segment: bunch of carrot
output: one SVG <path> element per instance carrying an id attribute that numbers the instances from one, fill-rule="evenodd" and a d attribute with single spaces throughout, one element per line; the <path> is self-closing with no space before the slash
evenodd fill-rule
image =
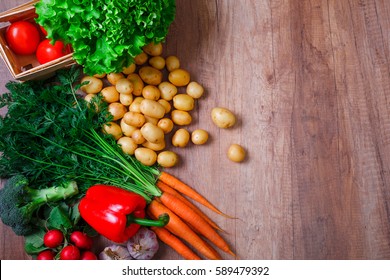
<path id="1" fill-rule="evenodd" d="M 198 254 L 202 254 L 204 258 L 215 260 L 221 259 L 220 254 L 216 251 L 212 245 L 229 254 L 235 256 L 227 243 L 217 231 L 222 231 L 215 222 L 214 222 L 186 197 L 191 199 L 219 214 L 228 217 L 214 206 L 205 198 L 192 188 L 168 173 L 162 171 L 157 182 L 157 187 L 161 190 L 162 195 L 154 198 L 148 206 L 148 215 L 152 218 L 157 218 L 162 214 L 167 213 L 170 217 L 168 224 L 163 228 L 154 227 L 150 228 L 154 231 L 161 241 L 165 243 L 181 255 L 185 259 L 197 260 L 201 259 Z M 196 254 L 193 250 L 199 252 Z"/>

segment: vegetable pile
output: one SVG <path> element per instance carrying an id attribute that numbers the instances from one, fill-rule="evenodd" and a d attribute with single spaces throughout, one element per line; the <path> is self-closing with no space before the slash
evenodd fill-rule
<path id="1" fill-rule="evenodd" d="M 10 82 L 6 85 L 10 92 L 3 95 L 0 100 L 0 107 L 8 106 L 8 113 L 0 119 L 0 176 L 12 182 L 15 176 L 23 176 L 28 180 L 23 182 L 33 189 L 49 193 L 51 188 L 57 186 L 67 186 L 66 182 L 76 181 L 78 191 L 62 197 L 61 201 L 45 201 L 39 209 L 32 208 L 31 217 L 34 217 L 34 223 L 27 223 L 26 231 L 18 232 L 26 237 L 26 251 L 32 254 L 38 254 L 48 248 L 38 241 L 44 229 L 60 229 L 65 235 L 76 229 L 93 230 L 115 242 L 122 242 L 133 235 L 134 231 L 118 239 L 114 238 L 135 227 L 132 223 L 144 223 L 136 217 L 132 217 L 132 211 L 141 205 L 151 219 L 155 219 L 154 224 L 147 223 L 160 239 L 176 250 L 185 258 L 200 259 L 188 244 L 206 258 L 217 259 L 222 257 L 199 235 L 203 236 L 222 250 L 234 255 L 227 244 L 217 232 L 220 228 L 183 195 L 200 203 L 218 213 L 224 215 L 202 196 L 190 187 L 171 175 L 159 169 L 156 165 L 146 166 L 131 155 L 125 154 L 113 136 L 101 129 L 114 117 L 108 112 L 108 107 L 101 94 L 95 95 L 90 103 L 77 93 L 83 84 L 79 82 L 81 75 L 79 69 L 75 67 L 69 70 L 62 70 L 52 81 L 31 81 L 23 83 Z M 107 221 L 102 214 L 119 209 L 129 209 L 117 214 L 118 218 L 110 228 L 116 227 L 115 231 L 107 233 L 107 226 L 101 227 Z M 116 195 L 109 190 L 115 186 L 120 191 L 130 192 L 139 197 L 128 205 L 121 204 L 121 195 Z M 7 216 L 7 211 L 1 211 L 0 215 L 4 223 L 13 227 L 18 228 Z M 0 194 L 3 201 L 9 199 L 11 193 L 6 188 Z M 99 201 L 99 206 L 92 206 L 99 196 L 107 199 Z M 96 184 L 107 185 L 95 193 Z M 22 202 L 17 201 L 13 207 L 23 207 Z M 56 256 L 61 259 L 61 251 Z M 92 198 L 87 194 L 93 191 Z M 13 183 L 13 188 L 20 183 Z"/>
<path id="2" fill-rule="evenodd" d="M 190 73 L 181 66 L 179 58 L 173 55 L 165 57 L 162 55 L 163 47 L 161 43 L 156 44 L 152 43 L 145 46 L 142 53 L 135 57 L 135 62 L 120 72 L 104 75 L 84 76 L 81 81 L 87 83 L 80 88 L 86 94 L 85 99 L 89 102 L 98 94 L 102 95 L 103 99 L 108 105 L 107 111 L 114 117 L 104 128 L 106 133 L 111 134 L 126 154 L 133 155 L 143 164 L 149 166 L 157 164 L 165 168 L 174 167 L 179 161 L 179 154 L 169 149 L 168 142 L 171 142 L 172 146 L 182 148 L 189 146 L 190 142 L 196 145 L 205 144 L 208 140 L 208 131 L 198 128 L 190 132 L 186 126 L 192 123 L 192 111 L 196 108 L 195 103 L 203 96 L 204 90 L 203 86 L 192 79 Z"/>
<path id="3" fill-rule="evenodd" d="M 117 72 L 121 71 L 123 67 L 131 64 L 135 56 L 141 53 L 142 47 L 152 42 L 157 43 L 164 40 L 168 32 L 168 28 L 174 19 L 176 7 L 174 0 L 117 0 L 103 1 L 85 0 L 81 1 L 67 0 L 42 0 L 36 4 L 37 21 L 48 33 L 47 37 L 55 41 L 61 39 L 67 43 L 71 43 L 74 50 L 73 57 L 77 63 L 84 66 L 84 72 L 90 75 Z"/>

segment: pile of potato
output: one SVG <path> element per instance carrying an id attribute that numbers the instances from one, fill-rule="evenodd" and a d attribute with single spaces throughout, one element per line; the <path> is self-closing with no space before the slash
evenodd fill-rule
<path id="1" fill-rule="evenodd" d="M 163 48 L 161 44 L 150 44 L 144 48 L 144 52 L 137 56 L 134 63 L 119 73 L 111 73 L 106 75 L 84 76 L 81 82 L 90 82 L 80 87 L 85 93 L 85 100 L 90 101 L 96 94 L 101 93 L 105 101 L 109 103 L 108 108 L 115 119 L 104 127 L 105 132 L 113 135 L 124 152 L 135 156 L 139 161 L 148 166 L 154 165 L 156 162 L 163 167 L 172 167 L 176 165 L 179 159 L 176 153 L 166 149 L 167 135 L 171 133 L 175 125 L 180 127 L 173 134 L 171 138 L 172 145 L 176 147 L 186 147 L 190 140 L 197 145 L 205 144 L 208 139 L 208 132 L 202 129 L 196 129 L 191 133 L 184 127 L 192 123 L 192 117 L 190 113 L 195 108 L 195 100 L 201 98 L 204 92 L 203 86 L 192 80 L 189 72 L 180 67 L 180 60 L 175 56 L 162 57 Z M 185 87 L 185 93 L 179 93 L 178 88 Z"/>

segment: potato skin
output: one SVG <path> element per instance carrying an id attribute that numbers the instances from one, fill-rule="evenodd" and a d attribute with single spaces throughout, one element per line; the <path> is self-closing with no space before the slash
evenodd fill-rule
<path id="1" fill-rule="evenodd" d="M 161 71 L 153 67 L 149 66 L 143 66 L 139 71 L 139 75 L 143 81 L 147 84 L 151 85 L 158 86 L 162 81 L 163 76 Z"/>
<path id="2" fill-rule="evenodd" d="M 192 120 L 192 116 L 186 111 L 178 110 L 173 110 L 171 113 L 171 120 L 177 125 L 182 126 L 191 124 Z"/>
<path id="3" fill-rule="evenodd" d="M 178 87 L 185 86 L 187 86 L 190 82 L 190 73 L 186 70 L 178 68 L 170 72 L 168 76 L 168 80 L 174 85 Z"/>
<path id="4" fill-rule="evenodd" d="M 80 89 L 87 94 L 96 94 L 100 92 L 102 90 L 103 86 L 103 82 L 101 79 L 91 76 L 86 76 L 82 78 L 81 83 L 85 82 L 89 82 L 81 87 Z"/>
<path id="5" fill-rule="evenodd" d="M 157 163 L 161 166 L 167 168 L 174 167 L 178 162 L 178 156 L 175 152 L 171 151 L 164 151 L 160 153 L 159 153 L 157 157 Z"/>
<path id="6" fill-rule="evenodd" d="M 147 99 L 143 99 L 141 103 L 140 104 L 140 111 L 145 115 L 155 118 L 159 119 L 163 117 L 165 114 L 165 108 L 161 104 L 156 101 Z"/>
<path id="7" fill-rule="evenodd" d="M 158 144 L 163 142 L 164 140 L 164 134 L 163 130 L 159 127 L 151 123 L 145 123 L 140 130 L 145 139 L 150 142 L 154 144 Z"/>
<path id="8" fill-rule="evenodd" d="M 191 141 L 196 145 L 201 145 L 205 144 L 208 140 L 209 137 L 208 132 L 202 129 L 195 129 L 191 134 Z"/>
<path id="9" fill-rule="evenodd" d="M 134 154 L 137 160 L 138 160 L 143 164 L 147 166 L 151 166 L 155 164 L 157 160 L 157 153 L 154 151 L 148 148 L 142 147 L 140 147 L 135 150 Z"/>
<path id="10" fill-rule="evenodd" d="M 190 138 L 190 133 L 185 128 L 181 128 L 176 131 L 172 137 L 172 144 L 173 146 L 182 148 L 186 147 L 189 142 Z"/>
<path id="11" fill-rule="evenodd" d="M 246 155 L 246 153 L 243 147 L 238 144 L 231 144 L 229 148 L 227 154 L 229 159 L 234 162 L 241 162 L 245 159 Z"/>
<path id="12" fill-rule="evenodd" d="M 236 122 L 236 118 L 234 114 L 229 110 L 225 108 L 221 107 L 216 107 L 212 109 L 211 116 L 212 120 L 214 124 L 221 128 L 229 128 L 233 126 Z"/>

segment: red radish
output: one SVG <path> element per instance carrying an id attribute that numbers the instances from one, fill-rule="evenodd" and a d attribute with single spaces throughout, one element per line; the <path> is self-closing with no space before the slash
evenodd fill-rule
<path id="1" fill-rule="evenodd" d="M 62 244 L 64 240 L 64 236 L 62 232 L 60 230 L 54 229 L 46 232 L 43 239 L 44 243 L 45 246 L 51 248 L 55 248 Z"/>
<path id="2" fill-rule="evenodd" d="M 86 234 L 80 231 L 74 231 L 70 236 L 70 241 L 76 246 L 81 249 L 89 250 L 92 248 L 93 242 L 92 238 L 90 237 Z"/>
<path id="3" fill-rule="evenodd" d="M 41 252 L 40 252 L 37 257 L 37 260 L 54 260 L 55 255 L 53 251 L 49 250 L 45 250 Z"/>
<path id="4" fill-rule="evenodd" d="M 68 245 L 64 247 L 60 253 L 60 259 L 63 260 L 79 260 L 80 258 L 80 251 L 76 246 L 72 245 Z"/>
<path id="5" fill-rule="evenodd" d="M 97 257 L 93 252 L 89 251 L 83 251 L 81 254 L 81 258 L 79 259 L 84 260 L 97 260 Z"/>

